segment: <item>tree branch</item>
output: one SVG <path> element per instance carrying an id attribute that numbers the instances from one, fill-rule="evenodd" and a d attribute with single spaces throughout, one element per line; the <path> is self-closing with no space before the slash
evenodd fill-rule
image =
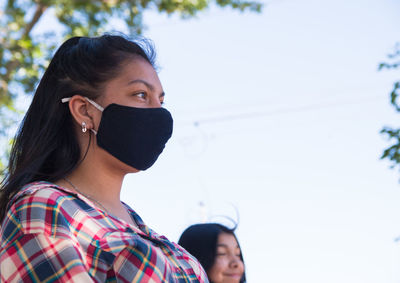
<path id="1" fill-rule="evenodd" d="M 27 25 L 25 28 L 23 35 L 23 37 L 28 36 L 31 31 L 36 23 L 38 22 L 40 18 L 43 14 L 47 8 L 47 6 L 41 3 L 38 3 L 38 5 L 36 8 L 36 10 L 31 20 Z"/>
<path id="2" fill-rule="evenodd" d="M 16 60 L 11 60 L 5 65 L 6 71 L 6 75 L 5 73 L 4 78 L 1 82 L 1 86 L 2 90 L 0 92 L 0 100 L 4 99 L 7 94 L 8 90 L 8 83 L 10 80 L 12 71 L 16 69 L 18 65 L 18 61 Z M 30 33 L 33 28 L 37 23 L 47 8 L 49 6 L 47 6 L 42 3 L 38 3 L 34 14 L 31 20 L 26 26 L 22 35 L 20 39 L 29 36 Z M 18 46 L 17 45 L 18 49 L 22 49 Z"/>

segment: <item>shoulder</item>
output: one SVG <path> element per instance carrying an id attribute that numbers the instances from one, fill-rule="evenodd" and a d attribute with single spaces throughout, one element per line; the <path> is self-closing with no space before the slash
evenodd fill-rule
<path id="1" fill-rule="evenodd" d="M 74 207 L 72 204 L 75 197 L 72 192 L 68 192 L 68 190 L 64 190 L 54 184 L 47 182 L 35 182 L 25 186 L 14 196 L 10 202 L 6 218 L 3 224 L 4 227 L 11 223 L 24 233 L 38 233 L 53 234 L 69 230 L 69 223 L 73 219 Z"/>
<path id="2" fill-rule="evenodd" d="M 10 202 L 13 206 L 22 200 L 33 199 L 37 201 L 56 201 L 62 198 L 75 195 L 73 192 L 67 189 L 46 181 L 40 181 L 36 182 L 30 183 L 21 188 L 18 193 L 14 195 Z"/>

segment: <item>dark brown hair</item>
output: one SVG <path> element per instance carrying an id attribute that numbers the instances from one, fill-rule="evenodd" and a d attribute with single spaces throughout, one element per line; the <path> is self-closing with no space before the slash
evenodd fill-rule
<path id="1" fill-rule="evenodd" d="M 4 218 L 11 198 L 25 185 L 31 182 L 42 180 L 52 182 L 64 177 L 74 169 L 80 160 L 81 152 L 74 130 L 72 117 L 67 106 L 61 103 L 61 99 L 78 93 L 89 98 L 94 99 L 99 96 L 105 83 L 119 74 L 122 65 L 130 58 L 139 57 L 143 58 L 154 67 L 155 53 L 152 45 L 149 41 L 142 39 L 130 40 L 123 36 L 107 34 L 99 37 L 73 37 L 64 42 L 55 53 L 37 88 L 30 106 L 24 118 L 16 135 L 11 151 L 6 178 L 1 182 L 0 199 L 0 225 Z"/>
<path id="2" fill-rule="evenodd" d="M 230 234 L 234 236 L 239 246 L 240 250 L 240 258 L 244 265 L 244 262 L 242 252 L 238 241 L 234 232 L 236 228 L 230 229 L 223 225 L 216 223 L 206 223 L 202 224 L 196 224 L 189 227 L 183 232 L 178 242 L 178 244 L 184 248 L 191 254 L 198 259 L 204 269 L 208 274 L 215 261 L 216 254 L 217 248 L 218 237 L 221 233 L 225 233 Z M 240 281 L 242 283 L 246 282 L 245 271 Z"/>

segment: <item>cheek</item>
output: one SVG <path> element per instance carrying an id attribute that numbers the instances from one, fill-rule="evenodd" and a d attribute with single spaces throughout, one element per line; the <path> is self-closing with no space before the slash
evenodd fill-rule
<path id="1" fill-rule="evenodd" d="M 244 272 L 244 265 L 242 261 L 239 261 L 238 266 L 238 268 L 243 275 Z"/>
<path id="2" fill-rule="evenodd" d="M 211 268 L 208 273 L 209 280 L 214 282 L 217 283 L 222 281 L 223 279 L 223 273 L 228 267 L 228 261 L 223 259 L 224 258 L 216 258 L 216 259 L 213 266 Z"/>

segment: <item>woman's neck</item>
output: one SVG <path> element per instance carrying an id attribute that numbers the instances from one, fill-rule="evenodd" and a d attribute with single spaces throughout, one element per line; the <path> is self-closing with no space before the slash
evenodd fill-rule
<path id="1" fill-rule="evenodd" d="M 110 212 L 121 209 L 122 205 L 120 201 L 120 197 L 121 189 L 125 173 L 117 170 L 115 166 L 105 166 L 106 163 L 99 160 L 94 160 L 92 155 L 88 154 L 84 160 L 66 177 L 68 181 L 64 180 L 59 180 L 57 183 L 77 191 L 82 194 L 90 198 L 92 198 L 106 208 Z"/>

